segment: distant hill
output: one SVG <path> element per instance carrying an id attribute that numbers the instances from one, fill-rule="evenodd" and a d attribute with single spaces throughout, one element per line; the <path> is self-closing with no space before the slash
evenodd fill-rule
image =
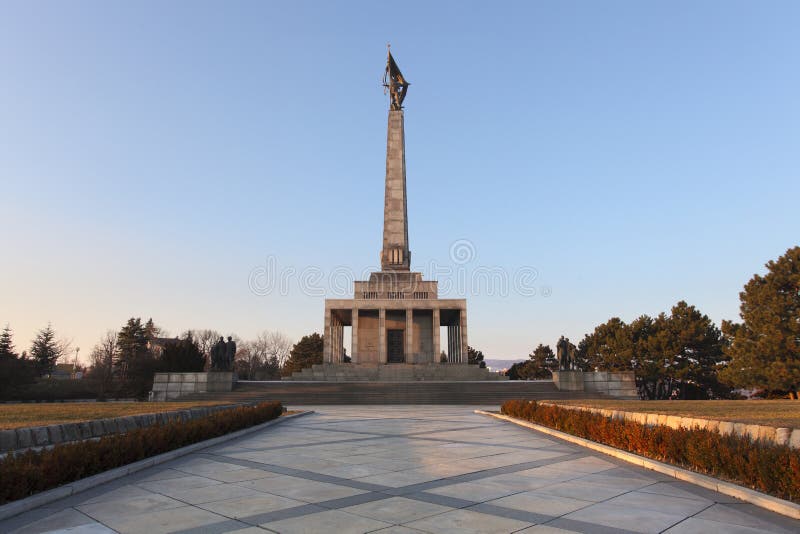
<path id="1" fill-rule="evenodd" d="M 527 361 L 528 358 L 521 358 L 519 359 L 485 359 L 486 365 L 493 370 L 508 369 L 515 363 Z"/>

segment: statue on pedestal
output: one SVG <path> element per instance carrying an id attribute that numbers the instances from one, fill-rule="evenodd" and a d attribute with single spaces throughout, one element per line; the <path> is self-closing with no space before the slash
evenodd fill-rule
<path id="1" fill-rule="evenodd" d="M 233 370 L 235 356 L 236 350 L 236 344 L 233 340 L 231 336 L 228 336 L 228 340 L 225 344 L 225 370 L 229 371 Z"/>
<path id="2" fill-rule="evenodd" d="M 566 338 L 562 335 L 556 344 L 557 352 L 557 357 L 559 364 L 559 370 L 564 371 L 575 370 L 576 366 L 575 347 L 574 345 L 570 343 L 568 338 Z"/>
<path id="3" fill-rule="evenodd" d="M 221 337 L 210 350 L 211 362 L 211 370 L 218 371 L 222 371 L 227 370 L 227 366 L 225 365 L 226 349 L 226 344 L 223 337 Z"/>

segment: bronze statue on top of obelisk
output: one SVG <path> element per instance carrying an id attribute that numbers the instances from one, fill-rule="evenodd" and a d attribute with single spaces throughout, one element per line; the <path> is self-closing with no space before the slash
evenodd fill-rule
<path id="1" fill-rule="evenodd" d="M 390 110 L 401 110 L 403 101 L 406 95 L 409 84 L 403 76 L 391 54 L 390 45 L 389 48 L 383 84 L 390 95 Z"/>

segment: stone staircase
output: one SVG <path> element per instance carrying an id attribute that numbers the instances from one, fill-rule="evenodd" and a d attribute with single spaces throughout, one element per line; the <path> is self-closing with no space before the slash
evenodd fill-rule
<path id="1" fill-rule="evenodd" d="M 503 380 L 459 381 L 402 381 L 398 382 L 334 381 L 329 382 L 315 381 L 238 381 L 231 392 L 199 393 L 187 395 L 179 400 L 211 400 L 229 403 L 268 400 L 279 400 L 287 406 L 312 405 L 383 404 L 448 404 L 498 406 L 506 400 L 519 399 L 553 400 L 560 399 L 603 398 L 601 394 L 576 391 L 558 391 L 552 381 L 507 381 Z"/>
<path id="2" fill-rule="evenodd" d="M 287 377 L 283 380 L 296 381 L 346 382 L 406 382 L 429 381 L 507 381 L 508 377 L 486 369 L 482 369 L 476 365 L 452 364 L 389 364 L 385 365 L 373 364 L 315 364 L 310 368 L 306 368 Z"/>

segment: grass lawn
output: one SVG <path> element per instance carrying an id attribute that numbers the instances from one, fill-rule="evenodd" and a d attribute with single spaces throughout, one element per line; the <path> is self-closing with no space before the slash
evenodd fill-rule
<path id="1" fill-rule="evenodd" d="M 703 418 L 779 427 L 800 428 L 800 401 L 790 400 L 717 400 L 683 401 L 676 400 L 644 401 L 603 399 L 599 400 L 549 401 L 556 404 L 567 405 L 588 406 L 599 408 Z"/>
<path id="2" fill-rule="evenodd" d="M 209 401 L 199 402 L 101 402 L 79 403 L 34 403 L 0 404 L 0 429 L 9 429 L 14 428 L 85 421 L 97 419 L 152 413 L 184 409 L 199 406 L 208 406 L 228 403 Z"/>

